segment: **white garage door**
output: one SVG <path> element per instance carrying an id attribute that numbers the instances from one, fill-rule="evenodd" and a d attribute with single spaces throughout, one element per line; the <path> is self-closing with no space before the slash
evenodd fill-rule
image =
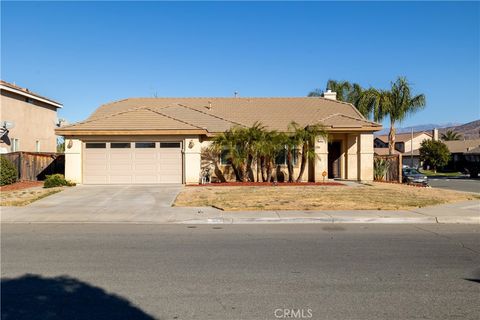
<path id="1" fill-rule="evenodd" d="M 182 163 L 181 142 L 86 142 L 84 150 L 83 180 L 85 184 L 148 184 L 171 183 L 182 183 Z"/>

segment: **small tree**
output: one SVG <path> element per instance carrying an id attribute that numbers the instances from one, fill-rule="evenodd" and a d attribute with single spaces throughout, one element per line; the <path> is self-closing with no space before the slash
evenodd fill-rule
<path id="1" fill-rule="evenodd" d="M 448 162 L 450 158 L 450 152 L 447 146 L 443 142 L 439 141 L 428 140 L 424 140 L 421 144 L 421 146 L 419 150 L 420 154 L 420 160 L 431 166 L 435 173 L 437 169 L 439 167 L 445 166 Z"/>

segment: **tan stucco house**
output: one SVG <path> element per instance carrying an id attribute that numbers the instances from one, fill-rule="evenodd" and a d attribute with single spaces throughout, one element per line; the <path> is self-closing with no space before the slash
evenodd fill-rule
<path id="1" fill-rule="evenodd" d="M 4 81 L 0 81 L 0 90 L 1 94 L 0 107 L 1 132 L 2 136 L 0 142 L 0 153 L 6 153 L 18 151 L 39 152 L 56 152 L 57 140 L 55 132 L 57 125 L 57 110 L 63 105 L 51 99 L 41 96 L 26 89 Z"/>
<path id="2" fill-rule="evenodd" d="M 85 121 L 57 129 L 56 133 L 66 137 L 66 178 L 83 184 L 135 184 L 168 183 L 198 184 L 201 180 L 202 167 L 209 164 L 210 159 L 203 152 L 215 135 L 235 126 L 249 126 L 259 121 L 270 130 L 287 131 L 289 124 L 294 121 L 303 126 L 314 124 L 324 124 L 329 134 L 328 140 L 320 137 L 315 142 L 315 149 L 318 157 L 310 162 L 303 179 L 311 181 L 323 181 L 322 173 L 327 171 L 328 177 L 355 180 L 373 180 L 373 133 L 381 128 L 380 124 L 366 120 L 353 105 L 334 100 L 335 93 L 328 98 L 318 97 L 280 98 L 131 98 L 102 105 Z M 216 158 L 224 169 L 228 170 L 229 165 Z M 285 164 L 277 163 L 280 170 L 285 169 Z"/>

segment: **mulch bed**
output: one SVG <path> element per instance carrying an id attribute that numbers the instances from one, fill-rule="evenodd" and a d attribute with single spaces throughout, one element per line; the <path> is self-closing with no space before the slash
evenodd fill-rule
<path id="1" fill-rule="evenodd" d="M 286 182 L 279 183 L 259 182 L 220 182 L 218 183 L 201 184 L 195 185 L 189 185 L 187 186 L 202 187 L 220 187 L 243 186 L 261 186 L 265 187 L 280 186 L 344 186 L 346 185 L 338 182 L 302 182 L 298 183 L 294 182 L 290 183 Z"/>
<path id="2" fill-rule="evenodd" d="M 25 189 L 35 187 L 43 186 L 43 182 L 41 181 L 21 181 L 9 185 L 1 186 L 0 187 L 0 191 L 9 191 Z"/>

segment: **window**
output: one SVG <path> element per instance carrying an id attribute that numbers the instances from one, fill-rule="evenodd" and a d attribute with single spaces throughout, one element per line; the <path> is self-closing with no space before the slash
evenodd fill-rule
<path id="1" fill-rule="evenodd" d="M 14 152 L 19 151 L 20 148 L 19 143 L 19 139 L 15 138 L 12 139 L 11 147 L 11 151 Z"/>
<path id="2" fill-rule="evenodd" d="M 229 151 L 225 149 L 224 151 L 223 149 L 220 155 L 220 163 L 223 165 L 229 165 L 231 164 L 231 160 L 229 158 Z"/>
<path id="3" fill-rule="evenodd" d="M 40 141 L 37 140 L 35 144 L 35 146 L 36 152 L 40 152 Z"/>
<path id="4" fill-rule="evenodd" d="M 106 143 L 86 143 L 85 146 L 88 149 L 102 149 L 106 148 Z"/>
<path id="5" fill-rule="evenodd" d="M 160 144 L 160 148 L 180 148 L 181 145 L 180 142 L 161 142 Z"/>
<path id="6" fill-rule="evenodd" d="M 275 164 L 278 165 L 286 165 L 287 163 L 287 152 L 286 148 L 279 153 L 275 159 Z M 296 165 L 298 161 L 298 150 L 296 149 L 294 149 L 292 153 L 292 159 L 293 165 Z"/>
<path id="7" fill-rule="evenodd" d="M 112 148 L 117 148 L 121 149 L 125 148 L 129 148 L 131 147 L 131 143 L 119 142 L 115 142 L 117 143 L 111 143 L 110 146 Z"/>
<path id="8" fill-rule="evenodd" d="M 155 148 L 155 142 L 138 142 L 136 143 L 135 144 L 135 148 Z"/>

